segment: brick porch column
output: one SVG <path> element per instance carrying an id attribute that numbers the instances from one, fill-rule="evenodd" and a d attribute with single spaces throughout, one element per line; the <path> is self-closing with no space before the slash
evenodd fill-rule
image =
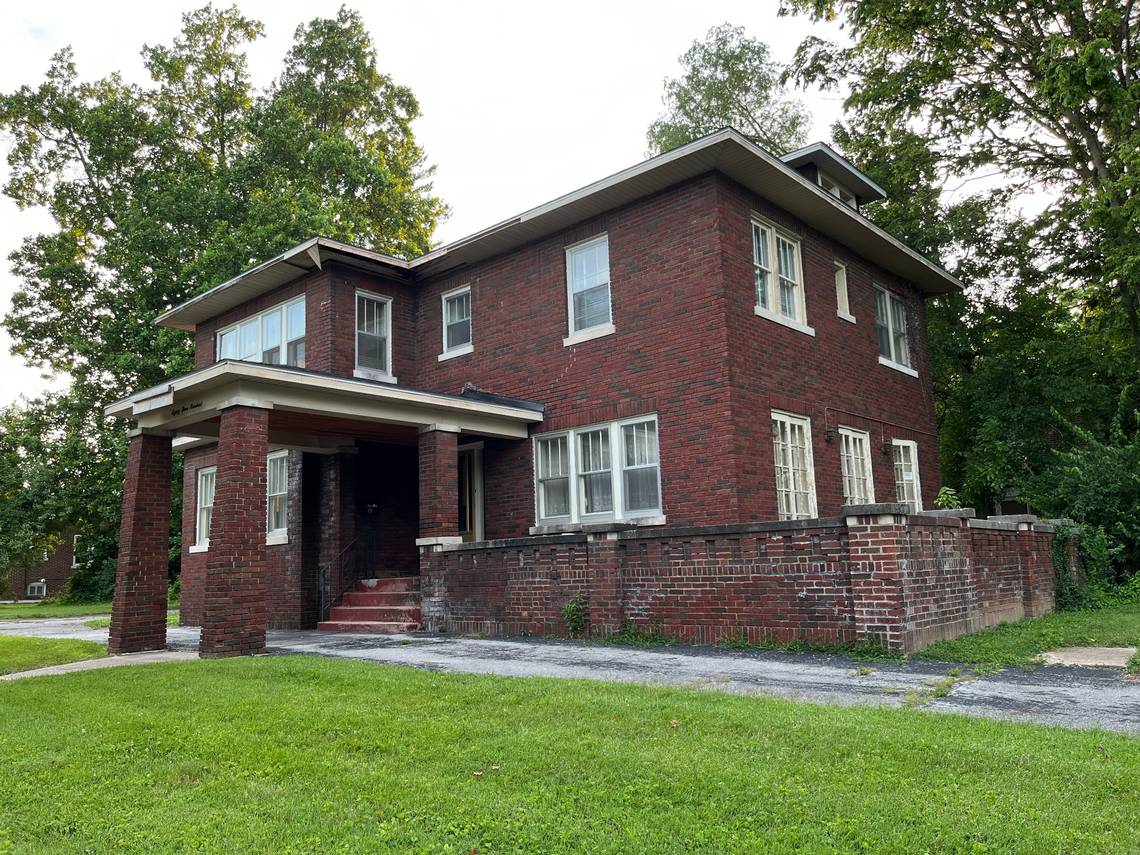
<path id="1" fill-rule="evenodd" d="M 136 430 L 130 434 L 123 493 L 119 548 L 108 649 L 111 655 L 165 648 L 170 532 L 171 485 L 171 436 L 169 432 L 147 432 Z"/>
<path id="2" fill-rule="evenodd" d="M 458 534 L 458 428 L 444 425 L 430 425 L 419 432 L 419 535 L 416 545 L 427 546 L 460 541 Z"/>
<path id="3" fill-rule="evenodd" d="M 268 410 L 239 404 L 222 410 L 216 456 L 217 474 L 205 583 L 204 610 L 199 654 L 206 659 L 264 652 L 268 618 L 267 587 L 265 578 L 266 500 L 266 466 L 268 423 Z"/>

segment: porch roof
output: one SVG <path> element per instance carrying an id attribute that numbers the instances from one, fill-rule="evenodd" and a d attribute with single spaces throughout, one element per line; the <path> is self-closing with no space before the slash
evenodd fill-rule
<path id="1" fill-rule="evenodd" d="M 463 433 L 510 438 L 527 438 L 530 425 L 543 421 L 544 406 L 539 403 L 472 390 L 455 395 L 413 389 L 371 380 L 343 377 L 298 368 L 228 360 L 222 361 L 135 393 L 104 408 L 108 416 L 134 420 L 141 429 L 163 430 L 195 436 L 217 436 L 211 426 L 223 408 L 242 405 L 313 417 L 300 423 L 311 424 L 314 434 L 321 434 L 321 419 L 336 418 L 340 435 L 353 423 L 423 428 L 434 426 Z M 298 446 L 313 439 L 295 437 Z M 297 426 L 297 417 L 284 420 Z"/>

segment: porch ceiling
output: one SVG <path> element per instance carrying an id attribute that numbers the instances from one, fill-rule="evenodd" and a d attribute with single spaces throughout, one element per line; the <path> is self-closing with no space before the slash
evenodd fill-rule
<path id="1" fill-rule="evenodd" d="M 189 436 L 217 436 L 217 417 L 221 410 L 234 405 L 256 406 L 271 410 L 271 441 L 285 445 L 329 447 L 344 438 L 399 442 L 419 428 L 440 425 L 466 434 L 511 438 L 527 438 L 529 425 L 543 421 L 543 405 L 521 400 L 485 395 L 452 395 L 414 390 L 373 381 L 322 374 L 301 369 L 225 360 L 134 394 L 107 406 L 106 415 L 134 420 L 140 429 L 167 430 Z"/>

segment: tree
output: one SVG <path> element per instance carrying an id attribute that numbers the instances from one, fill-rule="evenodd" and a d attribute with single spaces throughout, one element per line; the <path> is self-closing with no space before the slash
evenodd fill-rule
<path id="1" fill-rule="evenodd" d="M 0 95 L 0 128 L 11 136 L 11 174 L 3 192 L 22 207 L 43 206 L 53 215 L 54 229 L 27 238 L 9 259 L 23 283 L 4 322 L 14 342 L 14 351 L 30 362 L 73 377 L 69 391 L 28 403 L 26 417 L 41 423 L 46 443 L 38 456 L 55 476 L 60 500 L 41 529 L 85 519 L 102 528 L 102 561 L 112 560 L 124 452 L 121 427 L 103 420 L 102 407 L 130 391 L 190 369 L 193 344 L 185 333 L 155 327 L 152 319 L 165 310 L 314 234 L 367 244 L 380 251 L 407 256 L 427 251 L 435 225 L 447 211 L 431 190 L 431 174 L 411 127 L 420 110 L 413 94 L 378 71 L 376 53 L 357 13 L 342 8 L 334 19 L 316 19 L 298 28 L 278 81 L 261 93 L 253 90 L 244 50 L 263 33 L 261 24 L 233 9 L 206 7 L 184 15 L 181 33 L 168 45 L 145 46 L 141 53 L 152 80 L 146 87 L 127 84 L 118 74 L 93 82 L 82 81 L 67 48 L 55 55 L 43 83 Z M 68 478 L 79 469 L 96 489 L 82 489 Z"/>
<path id="2" fill-rule="evenodd" d="M 727 126 L 732 126 L 769 150 L 781 154 L 804 145 L 811 118 L 801 103 L 788 97 L 780 83 L 781 67 L 770 58 L 769 49 L 765 43 L 747 36 L 743 28 L 724 24 L 709 30 L 704 41 L 697 41 L 679 58 L 684 70 L 682 77 L 666 80 L 663 98 L 665 112 L 650 126 L 647 137 L 651 153 L 658 153 L 674 148 Z"/>

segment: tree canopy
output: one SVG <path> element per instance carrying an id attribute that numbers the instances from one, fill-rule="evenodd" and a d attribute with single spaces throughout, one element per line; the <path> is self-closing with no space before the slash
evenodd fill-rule
<path id="1" fill-rule="evenodd" d="M 380 71 L 375 49 L 358 13 L 343 7 L 334 18 L 313 20 L 298 27 L 277 79 L 262 91 L 253 87 L 245 50 L 264 33 L 262 25 L 233 8 L 204 7 L 183 15 L 181 32 L 168 44 L 143 46 L 141 54 L 151 82 L 135 86 L 117 74 L 95 81 L 82 80 L 69 48 L 56 53 L 43 82 L 0 95 L 0 129 L 10 136 L 10 176 L 2 191 L 21 207 L 43 206 L 55 220 L 53 229 L 28 237 L 9 259 L 22 284 L 4 321 L 18 356 L 73 378 L 68 391 L 29 403 L 15 421 L 42 424 L 45 446 L 35 455 L 54 471 L 60 500 L 39 524 L 44 531 L 76 523 L 112 529 L 122 468 L 122 428 L 103 419 L 102 407 L 125 393 L 189 369 L 193 344 L 185 333 L 156 327 L 152 319 L 165 310 L 312 235 L 327 236 L 410 257 L 425 252 L 446 207 L 431 191 L 431 170 L 411 128 L 421 109 L 413 93 Z M 99 495 L 67 477 L 72 466 L 98 469 Z M 104 559 L 114 553 L 112 532 Z"/>

